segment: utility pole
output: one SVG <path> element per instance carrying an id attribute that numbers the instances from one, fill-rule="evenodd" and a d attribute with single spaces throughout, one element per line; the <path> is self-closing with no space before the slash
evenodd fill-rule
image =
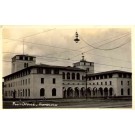
<path id="1" fill-rule="evenodd" d="M 86 101 L 87 99 L 87 68 L 86 70 Z"/>
<path id="2" fill-rule="evenodd" d="M 24 37 L 23 39 L 23 56 L 24 54 Z"/>

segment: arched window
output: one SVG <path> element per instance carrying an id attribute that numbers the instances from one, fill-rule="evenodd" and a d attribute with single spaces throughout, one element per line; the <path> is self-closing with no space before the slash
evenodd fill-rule
<path id="1" fill-rule="evenodd" d="M 70 79 L 70 73 L 68 71 L 67 75 L 67 79 Z"/>
<path id="2" fill-rule="evenodd" d="M 41 88 L 40 91 L 40 96 L 45 96 L 45 92 L 44 88 Z"/>
<path id="3" fill-rule="evenodd" d="M 65 79 L 65 73 L 63 71 L 62 76 L 62 78 Z"/>
<path id="4" fill-rule="evenodd" d="M 28 98 L 30 95 L 30 89 L 28 89 Z"/>
<path id="5" fill-rule="evenodd" d="M 128 95 L 130 95 L 130 89 L 128 89 L 127 92 Z"/>
<path id="6" fill-rule="evenodd" d="M 125 94 L 124 93 L 123 89 L 121 89 L 121 95 Z"/>
<path id="7" fill-rule="evenodd" d="M 27 89 L 25 89 L 25 95 L 27 98 Z"/>
<path id="8" fill-rule="evenodd" d="M 54 87 L 52 90 L 52 96 L 56 96 L 56 89 Z"/>
<path id="9" fill-rule="evenodd" d="M 81 74 L 77 73 L 77 80 L 80 80 L 80 75 Z"/>
<path id="10" fill-rule="evenodd" d="M 23 90 L 23 98 L 24 96 L 24 88 Z"/>
<path id="11" fill-rule="evenodd" d="M 18 90 L 18 98 L 20 95 L 20 90 Z"/>
<path id="12" fill-rule="evenodd" d="M 72 79 L 75 80 L 75 73 L 72 73 Z"/>

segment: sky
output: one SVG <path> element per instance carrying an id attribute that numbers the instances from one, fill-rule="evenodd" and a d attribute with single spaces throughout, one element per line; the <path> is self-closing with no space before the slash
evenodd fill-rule
<path id="1" fill-rule="evenodd" d="M 95 63 L 95 72 L 98 72 L 114 70 L 131 71 L 131 29 L 127 27 L 123 28 L 122 27 L 118 28 L 111 27 L 83 26 L 5 26 L 3 29 L 3 53 L 2 51 L 3 57 L 3 77 L 11 73 L 11 58 L 17 54 L 25 54 L 32 55 L 36 56 L 36 63 L 38 64 L 42 63 L 43 64 L 55 65 L 68 66 L 72 66 L 72 64 L 81 60 L 83 55 L 86 60 Z M 78 32 L 80 41 L 77 43 L 74 42 L 76 30 Z M 23 48 L 23 43 L 24 45 L 24 51 Z"/>

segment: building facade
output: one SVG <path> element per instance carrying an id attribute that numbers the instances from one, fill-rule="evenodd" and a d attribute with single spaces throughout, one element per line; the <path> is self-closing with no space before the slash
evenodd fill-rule
<path id="1" fill-rule="evenodd" d="M 32 56 L 24 55 L 16 55 L 16 56 L 12 58 L 12 72 L 11 74 L 4 77 L 4 89 L 3 93 L 4 99 L 33 99 L 56 98 L 82 98 L 89 97 L 87 98 L 98 97 L 102 97 L 125 96 L 132 96 L 132 78 L 131 80 L 132 75 L 130 72 L 118 71 L 118 70 L 102 72 L 98 73 L 94 73 L 94 62 L 89 62 L 85 60 L 84 61 L 84 57 L 78 62 L 73 64 L 73 67 L 46 65 L 44 64 L 36 65 L 36 58 Z"/>

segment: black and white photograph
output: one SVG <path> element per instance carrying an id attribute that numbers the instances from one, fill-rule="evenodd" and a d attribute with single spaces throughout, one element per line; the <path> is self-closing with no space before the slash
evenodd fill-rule
<path id="1" fill-rule="evenodd" d="M 2 34 L 3 38 L 2 62 L 3 66 L 2 83 L 2 91 L 3 109 L 32 108 L 132 108 L 132 72 L 131 49 L 131 43 L 132 27 L 119 27 L 75 26 L 7 26 L 3 26 Z"/>

